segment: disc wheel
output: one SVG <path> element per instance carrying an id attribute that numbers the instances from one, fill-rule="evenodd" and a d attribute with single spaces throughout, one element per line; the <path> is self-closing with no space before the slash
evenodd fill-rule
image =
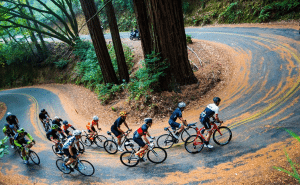
<path id="1" fill-rule="evenodd" d="M 175 137 L 174 139 L 170 134 L 163 134 L 165 135 L 161 135 L 157 140 L 157 146 L 161 147 L 162 148 L 167 149 L 171 147 L 172 147 L 173 143 L 174 145 L 174 141 Z"/>
<path id="2" fill-rule="evenodd" d="M 191 127 L 189 128 L 184 129 L 181 135 L 181 138 L 183 142 L 185 142 L 187 138 L 191 136 L 192 135 L 197 135 L 197 130 L 194 128 Z"/>
<path id="3" fill-rule="evenodd" d="M 59 170 L 65 174 L 67 174 L 71 173 L 71 170 L 68 168 L 63 166 L 63 164 L 65 164 L 63 160 L 61 159 L 57 159 L 56 161 L 56 165 Z"/>
<path id="4" fill-rule="evenodd" d="M 87 137 L 87 135 L 82 135 L 81 137 L 81 141 L 84 145 L 89 146 L 91 146 L 92 143 L 91 142 Z"/>
<path id="5" fill-rule="evenodd" d="M 130 151 L 125 151 L 127 152 L 123 152 L 120 156 L 120 159 L 123 165 L 124 163 L 124 165 L 129 167 L 133 167 L 135 166 L 139 163 L 139 159 L 135 159 L 134 152 Z"/>
<path id="6" fill-rule="evenodd" d="M 102 148 L 104 147 L 104 144 L 107 139 L 106 137 L 102 135 L 97 135 L 99 136 L 95 137 L 94 143 L 99 147 Z"/>
<path id="7" fill-rule="evenodd" d="M 185 142 L 185 148 L 188 152 L 193 154 L 198 153 L 203 149 L 204 145 L 201 137 L 197 137 L 197 135 L 193 135 L 188 138 L 187 139 Z"/>
<path id="8" fill-rule="evenodd" d="M 30 150 L 29 153 L 29 157 L 32 161 L 34 164 L 39 165 L 40 164 L 40 160 L 38 155 L 33 151 Z"/>
<path id="9" fill-rule="evenodd" d="M 148 151 L 147 156 L 149 160 L 150 161 L 157 164 L 160 163 L 164 162 L 165 161 L 167 157 L 167 153 L 165 149 L 158 147 L 154 147 L 153 149 Z"/>
<path id="10" fill-rule="evenodd" d="M 77 170 L 82 174 L 86 176 L 92 176 L 94 174 L 95 170 L 93 165 L 89 162 L 85 160 L 79 160 L 77 164 Z"/>
<path id="11" fill-rule="evenodd" d="M 118 150 L 117 145 L 114 141 L 110 140 L 106 140 L 104 143 L 104 147 L 105 151 L 109 153 L 109 154 L 113 154 L 117 153 Z"/>
<path id="12" fill-rule="evenodd" d="M 126 151 L 130 151 L 133 149 L 129 146 L 132 144 L 133 144 L 133 148 L 136 152 L 137 151 L 141 148 L 140 147 L 132 138 L 127 139 L 124 143 L 124 146 L 126 150 Z"/>
<path id="13" fill-rule="evenodd" d="M 232 133 L 230 129 L 228 127 L 222 126 L 220 128 L 219 126 L 219 131 L 217 130 L 216 129 L 214 133 L 213 134 L 213 139 L 215 143 L 222 146 L 228 144 L 230 141 L 232 137 Z"/>

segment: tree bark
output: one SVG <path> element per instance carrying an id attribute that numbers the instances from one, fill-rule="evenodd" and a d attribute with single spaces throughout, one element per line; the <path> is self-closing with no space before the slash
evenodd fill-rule
<path id="1" fill-rule="evenodd" d="M 98 60 L 102 72 L 103 78 L 105 83 L 109 83 L 118 84 L 118 80 L 115 73 L 106 45 L 106 42 L 104 36 L 102 32 L 100 21 L 98 16 L 96 16 L 90 20 L 87 24 L 92 40 Z M 87 21 L 97 13 L 94 0 L 80 0 L 81 5 L 86 19 Z"/>
<path id="2" fill-rule="evenodd" d="M 105 8 L 109 23 L 112 39 L 115 52 L 117 61 L 121 84 L 124 79 L 127 82 L 129 82 L 129 75 L 127 66 L 124 54 L 123 47 L 121 42 L 118 28 L 113 6 L 111 2 L 109 2 L 106 6 L 106 8 Z M 107 0 L 103 1 L 107 4 Z"/>

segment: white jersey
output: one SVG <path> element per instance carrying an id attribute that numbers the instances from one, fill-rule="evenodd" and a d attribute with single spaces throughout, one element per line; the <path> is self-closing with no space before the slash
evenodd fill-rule
<path id="1" fill-rule="evenodd" d="M 203 118 L 209 118 L 213 116 L 214 114 L 218 114 L 219 110 L 219 108 L 216 104 L 212 103 L 214 104 L 209 104 L 201 114 L 200 116 Z"/>

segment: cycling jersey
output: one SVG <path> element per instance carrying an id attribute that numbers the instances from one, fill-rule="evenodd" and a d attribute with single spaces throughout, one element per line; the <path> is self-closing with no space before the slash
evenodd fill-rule
<path id="1" fill-rule="evenodd" d="M 16 125 L 17 123 L 16 119 L 17 119 L 15 115 L 11 115 L 6 117 L 7 122 L 11 125 L 14 124 Z M 10 117 L 11 116 L 11 117 Z"/>
<path id="2" fill-rule="evenodd" d="M 209 104 L 205 109 L 200 115 L 200 119 L 202 118 L 207 119 L 211 118 L 215 113 L 217 115 L 219 111 L 219 107 L 215 104 Z"/>
<path id="3" fill-rule="evenodd" d="M 54 120 L 52 121 L 52 125 L 56 124 L 56 126 L 57 124 L 60 128 L 62 124 L 60 122 L 63 120 L 59 118 L 58 120 Z"/>
<path id="4" fill-rule="evenodd" d="M 182 117 L 182 113 L 180 108 L 179 108 L 175 109 L 175 110 L 170 117 L 169 122 L 169 123 L 173 123 L 176 122 L 177 118 L 181 118 Z"/>
<path id="5" fill-rule="evenodd" d="M 39 114 L 39 118 L 43 120 L 47 118 L 47 114 L 49 113 L 45 112 L 47 113 L 42 113 L 42 112 Z"/>
<path id="6" fill-rule="evenodd" d="M 60 134 L 62 130 L 59 128 L 58 127 L 58 131 L 56 131 L 52 129 L 50 130 L 46 133 L 46 138 L 47 136 L 48 140 L 51 140 L 51 135 L 53 138 L 54 139 L 59 139 L 58 134 L 59 132 Z"/>
<path id="7" fill-rule="evenodd" d="M 24 135 L 21 136 L 19 133 L 16 134 L 14 138 L 14 142 L 17 147 L 22 147 L 22 144 L 29 144 L 29 141 L 25 139 L 25 135 L 26 136 L 31 140 L 35 140 L 33 138 L 29 133 L 25 132 L 24 131 Z"/>
<path id="8" fill-rule="evenodd" d="M 112 126 L 112 129 L 118 130 L 116 129 L 121 127 L 119 126 L 123 125 L 121 124 L 125 122 L 125 119 L 122 119 L 122 117 L 119 117 L 114 123 Z"/>
<path id="9" fill-rule="evenodd" d="M 10 129 L 6 127 L 3 128 L 3 133 L 8 135 L 9 138 L 10 136 L 10 138 L 14 136 L 15 134 L 13 130 L 11 130 L 15 127 L 11 125 L 10 126 L 9 125 Z"/>
<path id="10" fill-rule="evenodd" d="M 68 128 L 73 127 L 71 124 L 66 124 L 68 125 L 62 125 L 61 129 L 64 131 L 66 131 Z"/>
<path id="11" fill-rule="evenodd" d="M 64 143 L 63 148 L 64 149 L 68 149 L 75 146 L 75 143 L 79 142 L 79 140 L 76 140 L 75 136 L 71 136 L 73 137 L 68 138 L 66 142 Z"/>
<path id="12" fill-rule="evenodd" d="M 140 128 L 135 131 L 133 135 L 134 135 L 135 138 L 139 138 L 144 135 L 146 135 L 147 132 L 149 127 L 148 126 L 147 124 L 143 124 Z"/>

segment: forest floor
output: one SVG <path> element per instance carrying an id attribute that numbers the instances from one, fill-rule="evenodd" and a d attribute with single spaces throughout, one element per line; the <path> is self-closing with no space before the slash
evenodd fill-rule
<path id="1" fill-rule="evenodd" d="M 232 56 L 235 52 L 224 45 L 200 40 L 193 40 L 193 44 L 189 45 L 201 59 L 202 67 L 196 55 L 189 51 L 189 58 L 193 63 L 195 75 L 199 81 L 198 84 L 183 86 L 181 88 L 181 93 L 169 92 L 155 93 L 151 95 L 151 106 L 144 104 L 142 99 L 138 102 L 131 102 L 126 99 L 126 92 L 119 94 L 108 104 L 102 105 L 96 94 L 84 87 L 70 84 L 46 84 L 36 85 L 33 87 L 43 88 L 49 90 L 58 95 L 66 111 L 70 117 L 82 126 L 89 121 L 91 121 L 92 115 L 99 115 L 101 122 L 101 128 L 107 129 L 115 120 L 118 116 L 118 111 L 126 111 L 130 113 L 127 120 L 130 126 L 136 125 L 142 123 L 143 118 L 148 117 L 154 118 L 154 123 L 158 125 L 161 124 L 167 125 L 167 121 L 177 102 L 185 101 L 188 105 L 184 113 L 187 117 L 196 117 L 208 103 L 211 103 L 213 97 L 217 95 L 224 89 L 235 73 Z M 274 169 L 273 166 L 279 166 L 292 172 L 291 167 L 284 153 L 283 146 L 286 146 L 285 151 L 289 151 L 289 157 L 294 161 L 299 163 L 300 159 L 299 149 L 300 143 L 290 139 L 267 147 L 253 154 L 249 154 L 239 157 L 234 161 L 215 169 L 209 169 L 205 175 L 212 177 L 216 172 L 219 174 L 217 179 L 210 184 L 297 184 L 296 180 L 287 174 Z M 124 38 L 123 42 L 132 47 L 134 54 L 135 69 L 139 68 L 140 62 L 143 58 L 140 41 L 132 41 Z M 237 161 L 249 164 L 243 165 L 227 171 L 226 165 L 233 165 Z M 1 179 L 0 183 L 13 184 L 17 182 L 7 178 L 0 174 Z M 199 174 L 189 174 L 183 175 L 178 171 L 178 175 L 184 179 L 192 178 L 190 175 L 197 176 L 202 176 Z M 0 101 L 0 119 L 5 111 L 5 107 Z M 260 24 L 248 26 L 273 27 L 269 24 Z M 274 23 L 274 28 L 281 26 Z M 272 152 L 274 148 L 280 151 Z M 165 179 L 165 183 L 168 184 L 168 179 Z M 26 184 L 30 184 L 29 180 Z M 179 178 L 174 176 L 173 178 Z"/>

